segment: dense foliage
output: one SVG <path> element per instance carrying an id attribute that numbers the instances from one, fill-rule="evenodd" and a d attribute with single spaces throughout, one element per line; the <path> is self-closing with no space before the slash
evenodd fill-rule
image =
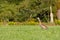
<path id="1" fill-rule="evenodd" d="M 51 2 L 54 7 L 53 8 L 54 11 L 53 12 L 57 11 L 55 10 L 56 6 L 55 8 L 55 4 L 54 0 L 53 1 L 47 0 L 0 0 L 0 21 L 15 21 L 16 23 L 16 21 L 20 22 L 29 20 L 31 18 L 35 18 L 36 20 L 36 17 L 41 17 L 39 18 L 43 21 L 49 21 L 49 11 L 50 13 L 49 8 L 49 7 L 51 4 Z"/>

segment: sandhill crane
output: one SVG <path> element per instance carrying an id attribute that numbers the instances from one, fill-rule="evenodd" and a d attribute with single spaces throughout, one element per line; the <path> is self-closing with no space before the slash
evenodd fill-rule
<path id="1" fill-rule="evenodd" d="M 41 23 L 39 16 L 37 19 L 38 19 L 40 27 L 43 29 L 47 29 L 47 26 Z"/>

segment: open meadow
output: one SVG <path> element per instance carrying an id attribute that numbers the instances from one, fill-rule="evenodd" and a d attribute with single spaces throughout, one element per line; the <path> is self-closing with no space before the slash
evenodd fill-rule
<path id="1" fill-rule="evenodd" d="M 4 25 L 0 26 L 0 40 L 60 40 L 60 27 L 58 26 L 48 26 L 48 29 L 46 30 L 42 29 L 37 25 L 13 25 L 3 26 Z"/>

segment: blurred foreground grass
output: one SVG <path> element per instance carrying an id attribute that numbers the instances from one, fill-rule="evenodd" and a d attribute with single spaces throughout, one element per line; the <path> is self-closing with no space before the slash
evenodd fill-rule
<path id="1" fill-rule="evenodd" d="M 0 40 L 60 40 L 60 27 L 58 26 L 48 26 L 49 29 L 47 30 L 42 29 L 37 25 L 7 25 L 9 26 L 0 25 Z"/>

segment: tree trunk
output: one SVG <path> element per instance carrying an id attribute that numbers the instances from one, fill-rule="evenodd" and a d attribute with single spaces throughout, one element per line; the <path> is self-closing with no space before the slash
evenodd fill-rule
<path id="1" fill-rule="evenodd" d="M 50 22 L 53 23 L 54 22 L 52 10 L 52 6 L 50 6 Z"/>
<path id="2" fill-rule="evenodd" d="M 60 19 L 60 9 L 58 9 L 57 12 L 57 17 L 59 21 Z"/>
<path id="3" fill-rule="evenodd" d="M 60 19 L 60 0 L 57 0 L 56 3 L 57 11 L 56 15 L 59 21 Z"/>

